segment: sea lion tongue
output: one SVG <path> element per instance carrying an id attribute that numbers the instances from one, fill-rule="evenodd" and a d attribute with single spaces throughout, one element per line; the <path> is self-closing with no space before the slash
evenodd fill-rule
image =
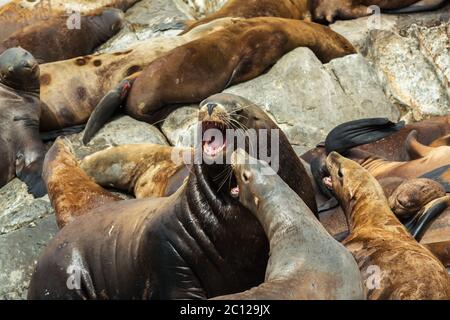
<path id="1" fill-rule="evenodd" d="M 225 145 L 223 142 L 223 137 L 218 136 L 214 134 L 214 130 L 206 130 L 203 137 L 204 145 L 204 152 L 209 155 L 211 156 L 215 156 L 221 151 L 224 149 Z"/>

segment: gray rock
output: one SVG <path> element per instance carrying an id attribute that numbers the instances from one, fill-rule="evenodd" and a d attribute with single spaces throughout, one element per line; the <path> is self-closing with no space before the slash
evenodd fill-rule
<path id="1" fill-rule="evenodd" d="M 128 116 L 121 116 L 110 122 L 103 127 L 85 147 L 82 142 L 83 132 L 67 137 L 72 143 L 77 158 L 81 159 L 88 155 L 112 146 L 116 146 L 126 144 L 139 144 L 144 143 L 168 145 L 167 141 L 163 134 L 155 127 L 149 124 L 135 120 Z"/>
<path id="2" fill-rule="evenodd" d="M 57 232 L 57 228 L 54 216 L 50 215 L 42 219 L 37 220 L 30 225 L 8 234 L 4 235 L 0 235 L 0 270 L 0 299 L 25 299 L 26 297 L 30 279 L 38 259 L 42 251 Z"/>

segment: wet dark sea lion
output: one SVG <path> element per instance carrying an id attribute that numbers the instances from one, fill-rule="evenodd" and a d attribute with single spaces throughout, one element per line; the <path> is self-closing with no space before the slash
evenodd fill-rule
<path id="1" fill-rule="evenodd" d="M 59 16 L 50 18 L 50 19 L 36 23 L 14 33 L 0 43 L 0 53 L 9 48 L 20 46 L 28 51 L 41 63 L 64 60 L 80 56 L 91 54 L 95 48 L 104 43 L 114 35 L 122 28 L 124 16 L 122 11 L 115 9 L 107 9 L 98 14 L 80 16 L 80 21 L 72 26 L 68 24 L 68 18 Z"/>
<path id="2" fill-rule="evenodd" d="M 173 49 L 215 31 L 219 30 L 232 23 L 232 18 L 216 20 L 210 23 L 197 27 L 185 35 L 176 37 L 151 39 L 132 46 L 126 50 L 118 52 L 84 56 L 68 60 L 41 65 L 41 98 L 43 102 L 41 121 L 41 131 L 45 132 L 74 126 L 86 123 L 93 110 L 102 98 L 111 88 L 116 86 L 125 78 L 145 68 L 149 63 Z"/>
<path id="3" fill-rule="evenodd" d="M 298 47 L 309 47 L 323 63 L 356 52 L 350 42 L 327 27 L 309 22 L 278 18 L 253 18 L 237 21 L 232 25 L 175 49 L 155 60 L 139 74 L 135 74 L 105 96 L 99 104 L 88 122 L 83 140 L 86 144 L 114 111 L 123 104 L 126 113 L 136 119 L 153 123 L 163 119 L 168 111 L 167 105 L 198 102 L 211 95 L 222 91 L 229 86 L 250 80 L 262 74 L 275 64 L 283 55 Z"/>
<path id="4" fill-rule="evenodd" d="M 0 188 L 16 176 L 27 184 L 29 191 L 37 197 L 43 196 L 46 192 L 41 176 L 42 164 L 45 154 L 45 147 L 39 137 L 39 123 L 41 103 L 39 97 L 39 67 L 37 62 L 30 53 L 20 48 L 12 48 L 0 55 Z"/>
<path id="5" fill-rule="evenodd" d="M 315 300 L 366 299 L 358 266 L 350 253 L 338 242 L 331 237 L 304 203 L 276 174 L 267 163 L 250 157 L 240 148 L 232 157 L 232 163 L 238 183 L 240 202 L 246 207 L 257 217 L 264 229 L 270 244 L 270 256 L 266 272 L 265 282 L 261 285 L 244 292 L 220 297 L 215 299 L 230 300 Z"/>
<path id="6" fill-rule="evenodd" d="M 377 181 L 363 168 L 353 161 L 345 158 L 333 152 L 327 157 L 327 165 L 332 177 L 333 189 L 344 210 L 350 226 L 350 235 L 342 242 L 352 253 L 357 261 L 361 271 L 366 280 L 373 275 L 369 268 L 377 271 L 377 284 L 369 288 L 367 297 L 372 300 L 381 299 L 407 300 L 430 299 L 450 299 L 450 279 L 446 269 L 442 264 L 428 249 L 417 243 L 391 211 L 383 191 Z"/>
<path id="7" fill-rule="evenodd" d="M 207 131 L 211 129 L 221 132 L 226 128 L 232 129 L 237 122 L 246 127 L 256 129 L 278 129 L 270 117 L 254 104 L 237 96 L 221 94 L 207 99 L 202 106 L 200 128 L 204 133 L 200 149 L 204 159 L 216 160 L 214 164 L 195 163 L 185 184 L 172 196 L 165 198 L 122 201 L 110 203 L 97 208 L 75 219 L 61 230 L 45 250 L 39 261 L 31 282 L 28 297 L 32 299 L 79 299 L 83 298 L 112 299 L 203 299 L 247 290 L 263 282 L 269 252 L 268 243 L 263 230 L 257 219 L 232 196 L 231 191 L 235 185 L 231 174 L 215 180 L 220 175 L 231 171 L 231 166 L 216 163 L 235 150 L 226 148 L 233 142 L 223 139 L 220 145 L 208 136 Z M 305 202 L 314 214 L 316 209 L 312 186 L 303 166 L 283 133 L 279 131 L 280 176 Z M 73 290 L 67 287 L 67 270 L 79 270 L 81 285 L 79 290 L 72 286 Z M 83 188 L 83 184 L 68 183 L 70 176 L 66 176 L 67 193 Z M 269 142 L 273 133 L 269 130 L 266 137 Z M 260 146 L 261 137 L 253 147 Z M 80 201 L 76 206 L 83 207 Z M 269 144 L 269 155 L 272 148 Z"/>
<path id="8" fill-rule="evenodd" d="M 197 26 L 211 21 L 217 19 L 227 17 L 252 18 L 257 17 L 277 17 L 290 19 L 311 20 L 310 4 L 311 0 L 248 0 L 244 1 L 240 0 L 230 0 L 225 3 L 225 5 L 216 12 L 202 19 L 191 24 L 184 32 L 187 32 Z"/>

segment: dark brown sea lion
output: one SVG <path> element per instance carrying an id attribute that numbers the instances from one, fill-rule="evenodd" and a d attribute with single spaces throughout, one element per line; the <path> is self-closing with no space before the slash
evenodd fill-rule
<path id="1" fill-rule="evenodd" d="M 176 37 L 152 39 L 132 46 L 126 50 L 120 52 L 91 55 L 58 62 L 50 63 L 41 65 L 41 98 L 44 103 L 41 118 L 41 131 L 45 132 L 74 126 L 86 123 L 93 110 L 102 98 L 111 88 L 116 86 L 125 78 L 138 71 L 143 69 L 152 61 L 173 49 L 212 32 L 219 30 L 232 23 L 232 18 L 216 20 L 210 23 L 197 27 L 185 35 Z"/>
<path id="2" fill-rule="evenodd" d="M 366 299 L 358 266 L 350 253 L 338 242 L 332 238 L 315 217 L 311 211 L 292 189 L 274 172 L 266 162 L 249 157 L 247 153 L 240 149 L 232 155 L 232 163 L 238 183 L 240 202 L 252 212 L 258 219 L 263 227 L 270 244 L 270 255 L 264 283 L 245 292 L 220 297 L 215 299 L 228 300 L 306 300 Z"/>
<path id="3" fill-rule="evenodd" d="M 43 196 L 46 192 L 41 176 L 42 165 L 46 150 L 39 136 L 40 101 L 39 96 L 39 65 L 30 53 L 20 48 L 12 48 L 0 55 L 0 188 L 16 176 L 27 184 L 30 193 L 38 197 Z"/>
<path id="4" fill-rule="evenodd" d="M 450 279 L 446 269 L 442 264 L 428 249 L 417 243 L 389 208 L 384 192 L 378 182 L 371 176 L 369 172 L 353 161 L 345 158 L 333 152 L 327 157 L 327 165 L 332 177 L 333 189 L 344 210 L 350 226 L 350 235 L 343 243 L 353 254 L 367 283 L 371 280 L 373 285 L 368 287 L 368 299 L 406 299 L 410 300 L 425 299 L 450 299 Z"/>
<path id="5" fill-rule="evenodd" d="M 223 7 L 216 12 L 198 21 L 192 23 L 184 32 L 186 32 L 199 25 L 204 24 L 217 19 L 227 17 L 252 18 L 257 17 L 277 17 L 290 19 L 311 20 L 310 4 L 311 0 L 249 0 L 245 1 L 239 0 L 230 0 L 225 3 Z"/>
<path id="6" fill-rule="evenodd" d="M 355 52 L 353 46 L 344 38 L 327 27 L 309 22 L 278 18 L 253 18 L 237 21 L 232 25 L 175 49 L 155 60 L 139 74 L 125 80 L 115 89 L 105 96 L 99 104 L 88 122 L 83 140 L 86 144 L 109 118 L 114 111 L 123 104 L 126 112 L 134 118 L 152 123 L 162 119 L 168 112 L 167 105 L 198 102 L 213 94 L 223 91 L 228 86 L 250 80 L 260 75 L 273 65 L 285 54 L 298 47 L 309 47 L 323 63 Z"/>
<path id="7" fill-rule="evenodd" d="M 231 129 L 239 124 L 247 128 L 257 129 L 261 134 L 253 148 L 263 147 L 262 136 L 267 141 L 278 134 L 280 165 L 278 174 L 305 202 L 314 214 L 316 210 L 312 186 L 303 166 L 285 136 L 266 113 L 251 102 L 237 96 L 220 94 L 205 100 L 200 112 L 203 122 L 199 124 L 204 141 L 199 146 L 204 162 L 192 164 L 192 170 L 185 184 L 174 194 L 167 198 L 121 201 L 104 205 L 76 219 L 64 227 L 50 243 L 41 257 L 31 281 L 28 298 L 33 299 L 95 298 L 100 299 L 203 299 L 247 290 L 263 282 L 269 252 L 268 243 L 263 230 L 256 218 L 232 196 L 231 192 L 235 185 L 231 174 L 217 179 L 231 169 L 228 165 L 219 163 L 235 149 L 229 147 L 233 141 L 222 139 L 223 144 L 218 144 L 207 131 L 212 129 L 222 133 L 224 129 Z M 84 187 L 66 182 L 67 193 Z M 68 272 L 74 271 L 73 280 L 68 288 Z M 277 146 L 268 145 L 268 155 Z"/>
<path id="8" fill-rule="evenodd" d="M 21 30 L 14 33 L 0 43 L 0 53 L 9 48 L 19 46 L 29 51 L 36 59 L 39 63 L 43 63 L 64 60 L 76 57 L 90 54 L 100 45 L 105 42 L 118 32 L 122 27 L 124 19 L 124 13 L 117 9 L 106 9 L 101 13 L 97 14 L 80 16 L 79 19 L 73 26 L 68 23 L 68 18 L 59 16 L 33 24 Z"/>
<path id="9" fill-rule="evenodd" d="M 381 11 L 393 13 L 408 13 L 425 11 L 437 9 L 445 4 L 447 0 L 313 0 L 313 15 L 315 19 L 321 20 L 325 20 L 331 23 L 337 18 L 342 19 L 353 19 L 370 15 L 374 13 L 372 6 L 377 6 Z"/>

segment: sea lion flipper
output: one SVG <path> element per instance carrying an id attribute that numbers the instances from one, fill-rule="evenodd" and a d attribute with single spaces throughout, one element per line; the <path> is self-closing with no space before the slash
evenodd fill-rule
<path id="1" fill-rule="evenodd" d="M 41 139 L 43 142 L 47 142 L 52 141 L 62 136 L 66 136 L 79 133 L 85 129 L 86 125 L 82 124 L 84 125 L 78 125 L 67 128 L 45 132 L 41 132 L 40 135 Z"/>
<path id="2" fill-rule="evenodd" d="M 87 144 L 92 138 L 103 126 L 111 117 L 114 113 L 121 105 L 127 96 L 130 89 L 132 85 L 132 81 L 129 79 L 125 79 L 114 89 L 107 93 L 98 104 L 92 113 L 86 125 L 85 131 L 83 137 L 83 144 Z"/>
<path id="3" fill-rule="evenodd" d="M 354 147 L 374 142 L 389 136 L 403 128 L 405 124 L 403 121 L 395 123 L 386 118 L 369 118 L 367 119 L 363 119 L 347 122 L 340 125 L 333 129 L 327 136 L 325 143 L 327 154 L 335 151 L 339 153 L 343 153 Z"/>
<path id="4" fill-rule="evenodd" d="M 444 188 L 447 193 L 450 193 L 450 164 L 439 168 L 427 173 L 420 177 L 421 178 L 426 178 L 437 182 L 441 184 Z"/>
<path id="5" fill-rule="evenodd" d="M 411 159 L 416 159 L 425 157 L 431 152 L 435 149 L 422 144 L 417 140 L 418 131 L 414 130 L 412 131 L 411 131 L 406 140 L 406 148 L 409 155 Z"/>
<path id="6" fill-rule="evenodd" d="M 414 217 L 410 221 L 405 224 L 405 226 L 416 240 L 420 241 L 433 220 L 437 218 L 450 204 L 450 196 L 446 196 L 434 200 L 429 203 Z"/>

